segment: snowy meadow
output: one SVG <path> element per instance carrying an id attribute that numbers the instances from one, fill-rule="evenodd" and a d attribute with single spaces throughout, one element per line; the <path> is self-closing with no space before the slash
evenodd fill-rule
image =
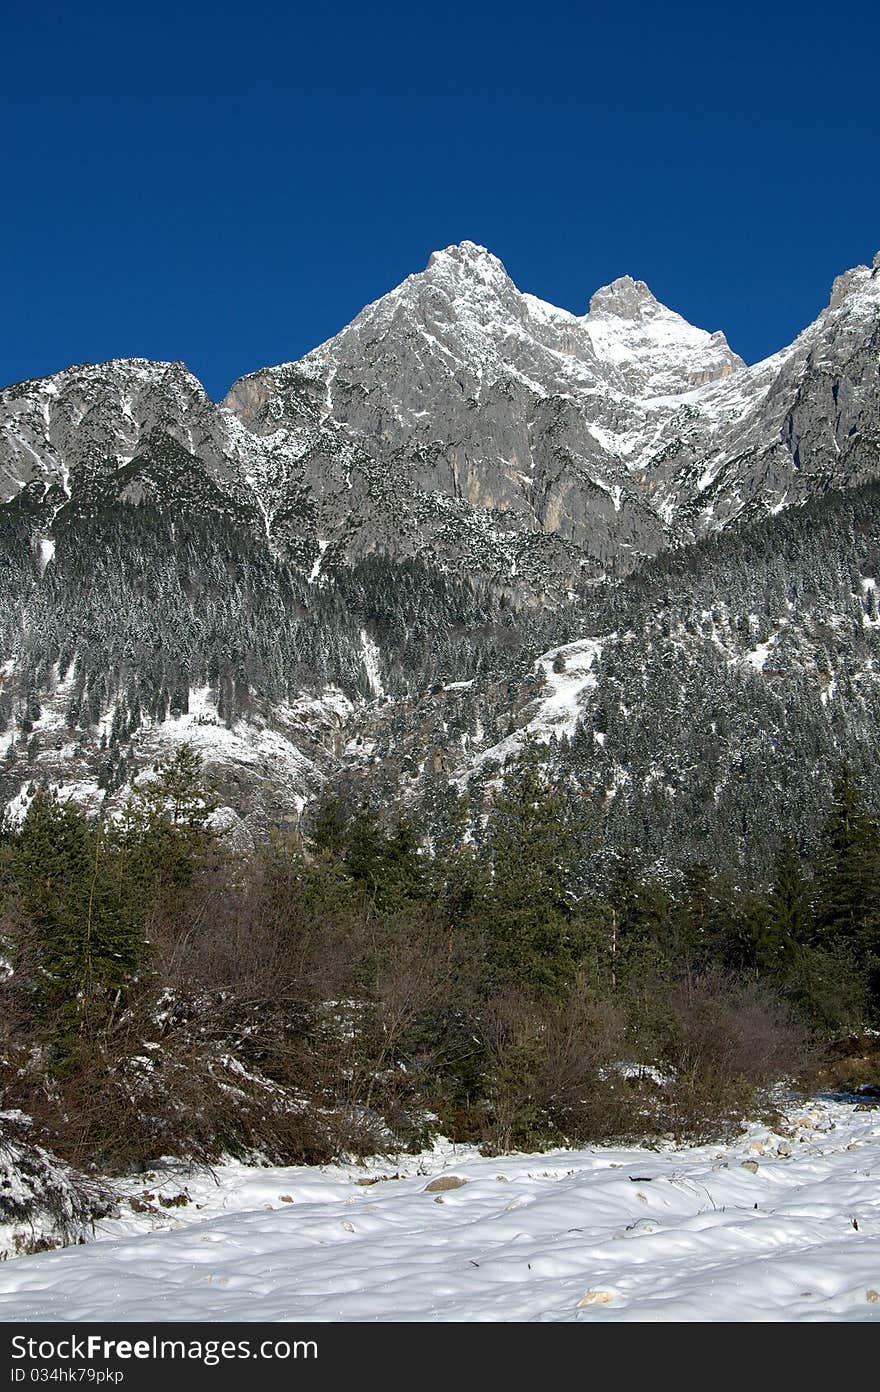
<path id="1" fill-rule="evenodd" d="M 99 1223 L 95 1242 L 9 1261 L 0 1266 L 0 1314 L 5 1320 L 126 1321 L 880 1321 L 880 1110 L 849 1100 L 822 1098 L 790 1107 L 774 1131 L 754 1123 L 731 1144 L 659 1149 L 603 1147 L 486 1159 L 470 1148 L 440 1143 L 429 1153 L 358 1165 L 255 1169 L 231 1163 L 207 1172 L 171 1167 L 122 1185 L 124 1217 Z"/>

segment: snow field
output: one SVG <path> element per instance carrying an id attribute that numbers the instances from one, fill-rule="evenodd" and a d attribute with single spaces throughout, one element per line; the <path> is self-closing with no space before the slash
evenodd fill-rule
<path id="1" fill-rule="evenodd" d="M 9 1261 L 0 1267 L 0 1316 L 8 1320 L 633 1321 L 852 1321 L 880 1319 L 880 1110 L 856 1111 L 852 1102 L 824 1099 L 789 1109 L 789 1122 L 774 1133 L 755 1123 L 732 1145 L 650 1149 L 608 1147 L 489 1159 L 442 1142 L 429 1154 L 355 1166 L 277 1169 L 222 1166 L 214 1175 L 169 1168 L 127 1186 L 129 1194 L 149 1194 L 146 1210 L 101 1225 L 99 1240 L 84 1247 Z M 190 1204 L 164 1209 L 157 1199 L 186 1189 Z M 440 1176 L 468 1182 L 433 1192 L 426 1186 Z"/>

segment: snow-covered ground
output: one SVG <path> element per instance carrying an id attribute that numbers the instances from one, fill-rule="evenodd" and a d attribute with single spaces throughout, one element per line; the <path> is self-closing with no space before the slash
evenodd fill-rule
<path id="1" fill-rule="evenodd" d="M 164 1170 L 128 1189 L 147 1209 L 103 1224 L 96 1243 L 0 1264 L 0 1318 L 24 1320 L 146 1320 L 795 1321 L 880 1319 L 880 1110 L 855 1111 L 854 1103 L 821 1098 L 790 1110 L 778 1132 L 754 1124 L 735 1144 L 661 1150 L 602 1148 L 490 1159 L 449 1145 L 396 1164 L 279 1169 L 224 1166 L 214 1174 Z M 438 1191 L 427 1186 L 444 1175 L 468 1182 Z M 192 1201 L 181 1207 L 161 1207 L 185 1189 Z"/>

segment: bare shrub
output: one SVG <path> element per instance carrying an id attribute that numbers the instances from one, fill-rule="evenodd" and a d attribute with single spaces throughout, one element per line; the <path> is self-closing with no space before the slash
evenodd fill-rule
<path id="1" fill-rule="evenodd" d="M 537 1002 L 521 993 L 511 992 L 492 1001 L 482 1017 L 487 1072 L 483 1138 L 484 1148 L 491 1153 L 503 1153 L 515 1148 L 543 1148 L 550 1144 L 579 1143 L 609 1139 L 625 1133 L 631 1124 L 632 1098 L 616 1066 L 624 1036 L 624 1020 L 614 1006 L 583 989 L 573 991 L 564 1003 Z"/>
<path id="2" fill-rule="evenodd" d="M 654 1061 L 669 1077 L 660 1105 L 662 1126 L 681 1138 L 708 1139 L 742 1120 L 760 1091 L 772 1083 L 798 1072 L 807 1051 L 803 1032 L 784 1005 L 761 984 L 713 972 L 698 979 L 672 984 L 665 994 L 663 1018 Z"/>
<path id="3" fill-rule="evenodd" d="M 360 926 L 357 942 L 344 944 L 352 971 L 348 983 L 351 994 L 340 999 L 324 999 L 315 1012 L 317 1025 L 297 1059 L 301 1080 L 309 1095 L 321 1099 L 340 1152 L 363 1155 L 426 1142 L 426 1099 L 443 1056 L 442 1021 L 450 999 L 452 981 L 446 946 L 423 911 L 412 906 L 378 919 L 368 914 Z M 325 961 L 325 969 L 337 983 L 343 975 Z M 329 950 L 343 945 L 337 940 Z"/>

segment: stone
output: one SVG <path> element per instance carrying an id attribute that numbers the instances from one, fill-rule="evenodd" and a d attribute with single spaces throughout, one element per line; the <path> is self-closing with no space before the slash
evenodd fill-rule
<path id="1" fill-rule="evenodd" d="M 430 1193 L 443 1192 L 460 1188 L 469 1182 L 466 1178 L 453 1175 L 441 1175 L 429 1182 L 425 1187 L 423 1192 Z"/>

